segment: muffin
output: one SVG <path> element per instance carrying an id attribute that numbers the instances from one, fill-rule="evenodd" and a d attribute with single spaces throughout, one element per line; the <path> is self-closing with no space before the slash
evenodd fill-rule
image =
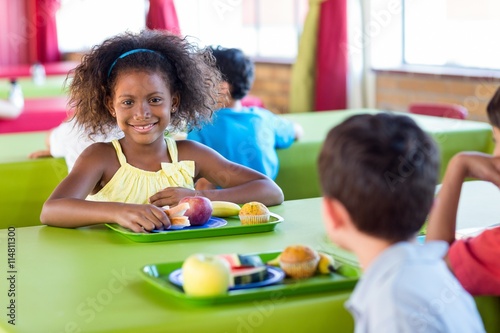
<path id="1" fill-rule="evenodd" d="M 242 225 L 249 225 L 265 223 L 269 221 L 270 217 L 270 213 L 267 207 L 263 204 L 259 202 L 250 202 L 243 205 L 239 213 L 239 217 Z"/>
<path id="2" fill-rule="evenodd" d="M 293 245 L 288 247 L 279 255 L 279 262 L 280 266 L 286 274 L 288 276 L 297 279 L 307 278 L 312 276 L 315 274 L 320 258 L 319 254 L 313 249 L 307 246 L 301 245 Z"/>

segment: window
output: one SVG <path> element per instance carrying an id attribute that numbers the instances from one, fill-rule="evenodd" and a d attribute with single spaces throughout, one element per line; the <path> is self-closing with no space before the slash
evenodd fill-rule
<path id="1" fill-rule="evenodd" d="M 414 65 L 428 65 L 477 68 L 484 69 L 500 69 L 500 45 L 497 41 L 497 34 L 500 29 L 500 19 L 498 15 L 500 11 L 500 2 L 496 0 L 404 0 L 403 22 L 404 26 L 404 34 L 403 59 L 404 63 Z"/>
<path id="2" fill-rule="evenodd" d="M 193 40 L 202 46 L 211 45 L 220 45 L 224 47 L 233 47 L 242 49 L 246 54 L 256 57 L 273 58 L 295 58 L 297 54 L 299 38 L 308 8 L 308 0 L 216 0 L 212 1 L 200 0 L 177 0 L 175 3 L 179 19 L 181 31 L 184 35 L 194 36 Z"/>
<path id="3" fill-rule="evenodd" d="M 254 57 L 275 58 L 295 58 L 297 54 L 299 38 L 308 8 L 308 0 L 195 0 L 176 0 L 175 4 L 182 34 L 190 36 L 190 40 L 202 46 L 215 45 L 240 48 L 247 54 Z M 88 50 L 95 45 L 100 44 L 104 39 L 127 30 L 137 32 L 145 28 L 145 20 L 148 4 L 148 0 L 62 0 L 60 9 L 57 14 L 58 38 L 61 52 L 80 52 Z"/>
<path id="4" fill-rule="evenodd" d="M 100 43 L 107 38 L 116 34 L 127 31 L 137 32 L 145 28 L 146 6 L 146 0 L 127 0 L 126 2 L 122 0 L 62 0 L 60 8 L 56 15 L 56 20 L 58 28 L 58 38 L 59 48 L 62 53 L 85 51 Z"/>

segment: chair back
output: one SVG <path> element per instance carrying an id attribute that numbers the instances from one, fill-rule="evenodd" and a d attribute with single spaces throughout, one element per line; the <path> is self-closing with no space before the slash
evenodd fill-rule
<path id="1" fill-rule="evenodd" d="M 409 112 L 415 114 L 427 115 L 432 116 L 449 118 L 460 119 L 466 119 L 468 115 L 468 110 L 463 106 L 457 104 L 437 103 L 412 103 L 409 107 Z"/>

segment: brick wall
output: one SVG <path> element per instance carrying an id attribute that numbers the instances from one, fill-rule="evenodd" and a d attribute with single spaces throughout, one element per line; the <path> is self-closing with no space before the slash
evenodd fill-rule
<path id="1" fill-rule="evenodd" d="M 376 73 L 376 108 L 380 109 L 396 111 L 407 111 L 409 103 L 416 102 L 428 102 L 451 103 L 462 105 L 468 109 L 469 115 L 467 119 L 487 122 L 486 109 L 486 105 L 500 84 L 500 78 L 488 78 L 464 76 L 419 74 L 411 73 L 381 71 Z"/>
<path id="2" fill-rule="evenodd" d="M 500 85 L 500 78 L 474 76 L 446 75 L 436 75 L 395 71 L 377 71 L 375 83 L 375 108 L 394 111 L 407 111 L 410 102 L 429 102 L 452 103 L 463 105 L 469 110 L 469 118 L 467 119 L 488 122 L 485 109 L 489 100 Z M 268 109 L 275 113 L 289 113 L 289 96 L 291 80 L 291 64 L 263 63 L 255 63 L 255 82 L 249 94 L 260 98 Z M 68 59 L 79 60 L 79 55 L 74 55 Z"/>
<path id="3" fill-rule="evenodd" d="M 266 108 L 275 113 L 288 113 L 289 107 L 289 96 L 291 76 L 291 64 L 255 63 L 255 78 L 253 86 L 249 94 L 260 98 L 263 102 Z"/>

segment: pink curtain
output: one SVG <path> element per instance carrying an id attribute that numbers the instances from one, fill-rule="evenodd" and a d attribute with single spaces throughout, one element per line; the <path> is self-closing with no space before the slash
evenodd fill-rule
<path id="1" fill-rule="evenodd" d="M 321 5 L 318 33 L 316 62 L 317 60 L 315 87 L 315 101 L 314 110 L 318 111 L 331 110 L 346 109 L 347 105 L 347 54 L 342 46 L 347 44 L 347 0 L 326 0 Z"/>
<path id="2" fill-rule="evenodd" d="M 174 0 L 150 0 L 149 2 L 150 4 L 148 13 L 146 19 L 146 24 L 147 28 L 152 29 L 163 30 L 167 30 L 176 34 L 180 34 L 180 31 L 178 19 L 174 3 Z"/>
<path id="3" fill-rule="evenodd" d="M 56 62 L 61 60 L 61 56 L 58 45 L 56 22 L 56 13 L 60 6 L 60 0 L 36 0 L 35 14 L 36 24 L 36 60 L 42 63 Z"/>

